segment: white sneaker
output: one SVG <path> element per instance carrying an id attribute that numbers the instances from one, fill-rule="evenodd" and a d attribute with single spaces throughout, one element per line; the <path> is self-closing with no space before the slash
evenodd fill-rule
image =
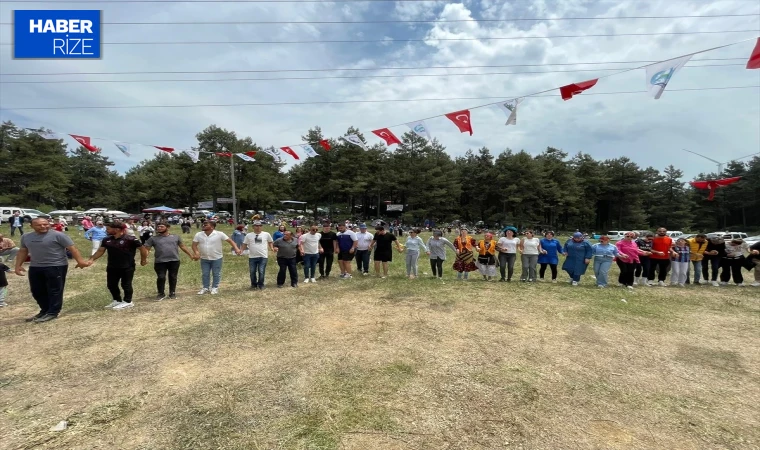
<path id="1" fill-rule="evenodd" d="M 114 300 L 109 304 L 105 306 L 106 309 L 113 308 L 121 303 L 122 302 Z"/>
<path id="2" fill-rule="evenodd" d="M 735 285 L 739 287 L 743 287 L 747 286 L 747 285 L 743 283 L 739 283 Z"/>
<path id="3" fill-rule="evenodd" d="M 665 287 L 666 285 L 664 281 L 659 281 L 658 284 L 658 286 Z"/>
<path id="4" fill-rule="evenodd" d="M 120 303 L 112 308 L 115 310 L 120 310 L 124 309 L 131 308 L 134 306 L 133 303 L 129 302 L 130 303 L 124 302 L 120 302 Z"/>
<path id="5" fill-rule="evenodd" d="M 370 274 L 368 272 L 364 272 L 363 275 L 363 276 L 367 276 Z"/>
<path id="6" fill-rule="evenodd" d="M 684 283 L 680 283 L 679 286 L 683 288 L 684 286 L 685 288 L 685 284 Z"/>
<path id="7" fill-rule="evenodd" d="M 305 278 L 304 281 L 304 283 L 309 283 L 310 281 L 310 279 L 309 278 Z"/>
<path id="8" fill-rule="evenodd" d="M 726 282 L 720 282 L 720 286 L 726 286 L 729 284 Z"/>
<path id="9" fill-rule="evenodd" d="M 750 284 L 750 286 L 755 287 L 760 287 L 760 282 L 754 282 Z"/>
<path id="10" fill-rule="evenodd" d="M 626 287 L 630 290 L 634 290 L 634 287 L 632 286 L 628 286 Z"/>
<path id="11" fill-rule="evenodd" d="M 212 288 L 210 291 L 211 294 L 213 295 L 217 295 L 219 292 L 218 288 Z"/>
<path id="12" fill-rule="evenodd" d="M 0 307 L 6 307 L 7 305 L 7 303 L 3 301 L 0 301 Z"/>
<path id="13" fill-rule="evenodd" d="M 576 281 L 572 281 L 572 286 L 578 286 L 578 282 Z"/>
<path id="14" fill-rule="evenodd" d="M 310 281 L 311 283 L 315 283 L 318 281 L 314 278 L 311 278 Z"/>
<path id="15" fill-rule="evenodd" d="M 711 286 L 718 287 L 720 285 L 717 281 L 713 281 L 711 284 L 713 285 Z"/>
<path id="16" fill-rule="evenodd" d="M 604 285 L 597 285 L 597 288 L 602 289 L 606 288 L 605 287 Z"/>
<path id="17" fill-rule="evenodd" d="M 199 295 L 203 295 L 208 293 L 209 291 L 208 289 L 204 288 L 203 288 L 196 294 Z"/>
<path id="18" fill-rule="evenodd" d="M 559 281 L 557 279 L 553 279 L 552 282 L 552 283 L 556 283 Z"/>

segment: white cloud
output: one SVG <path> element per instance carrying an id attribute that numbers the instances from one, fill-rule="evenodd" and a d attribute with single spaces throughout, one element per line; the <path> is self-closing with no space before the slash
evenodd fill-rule
<path id="1" fill-rule="evenodd" d="M 474 136 L 462 135 L 445 117 L 427 121 L 431 131 L 455 156 L 485 144 L 496 153 L 507 147 L 538 153 L 548 146 L 560 147 L 572 154 L 581 150 L 599 158 L 628 156 L 641 165 L 660 168 L 673 163 L 692 175 L 713 167 L 679 150 L 684 147 L 702 153 L 716 153 L 727 159 L 760 150 L 760 89 L 668 93 L 656 101 L 645 95 L 591 95 L 605 92 L 645 90 L 643 69 L 600 81 L 595 88 L 564 103 L 554 89 L 550 97 L 530 98 L 521 106 L 516 127 L 504 127 L 504 114 L 492 107 L 472 110 Z M 102 61 L 12 61 L 8 45 L 0 50 L 1 73 L 236 70 L 507 65 L 664 59 L 746 38 L 753 34 L 719 34 L 601 38 L 488 40 L 285 45 L 270 44 L 106 46 Z M 0 84 L 1 108 L 32 106 L 215 104 L 504 96 L 518 96 L 611 73 L 601 71 L 512 75 L 265 81 L 229 81 L 181 83 Z M 352 124 L 370 136 L 369 130 L 399 124 L 398 133 L 406 132 L 405 122 L 491 102 L 497 99 L 396 103 L 238 107 L 0 111 L 0 119 L 17 121 L 21 126 L 44 126 L 56 130 L 119 140 L 185 148 L 195 144 L 195 134 L 212 123 L 252 138 L 261 145 L 296 145 L 307 129 L 318 124 L 328 136 L 338 137 Z M 485 0 L 465 3 L 423 2 L 328 4 L 158 4 L 104 5 L 106 21 L 206 21 L 411 20 L 489 18 L 656 16 L 753 13 L 747 2 L 705 2 L 550 0 L 535 2 Z M 252 41 L 470 38 L 663 32 L 672 31 L 756 29 L 758 16 L 704 19 L 488 22 L 464 22 L 406 25 L 378 24 L 105 26 L 105 41 Z M 684 68 L 672 81 L 668 89 L 758 85 L 760 71 L 748 71 L 741 66 Z M 339 75 L 362 76 L 364 71 L 317 72 L 137 75 L 50 77 L 57 79 L 201 79 Z M 393 74 L 432 73 L 443 74 L 596 69 L 600 66 L 550 66 L 482 69 L 395 70 L 365 73 Z M 133 147 L 133 158 L 127 158 L 109 144 L 97 140 L 122 171 L 154 152 L 148 148 Z M 752 47 L 751 42 L 693 58 L 746 58 Z M 0 22 L 11 22 L 11 6 L 0 4 Z M 45 77 L 2 77 L 2 81 L 41 79 Z M 0 36 L 7 43 L 11 27 L 3 26 Z M 737 63 L 744 61 L 717 61 L 706 64 Z"/>

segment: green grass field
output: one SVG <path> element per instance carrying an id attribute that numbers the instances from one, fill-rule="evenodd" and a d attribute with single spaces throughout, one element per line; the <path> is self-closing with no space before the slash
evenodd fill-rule
<path id="1" fill-rule="evenodd" d="M 155 302 L 155 275 L 151 265 L 137 268 L 134 308 L 122 311 L 104 310 L 111 299 L 105 286 L 105 258 L 89 269 L 70 269 L 63 312 L 58 320 L 45 324 L 26 324 L 23 319 L 37 312 L 25 279 L 10 274 L 9 306 L 0 310 L 0 449 L 499 449 L 503 448 L 694 449 L 760 449 L 760 290 L 753 288 L 692 286 L 685 288 L 596 289 L 589 275 L 575 288 L 563 283 L 487 283 L 475 276 L 469 282 L 457 282 L 448 260 L 444 282 L 430 279 L 427 259 L 420 259 L 421 277 L 415 281 L 404 278 L 403 255 L 395 253 L 389 279 L 356 276 L 351 280 L 339 280 L 337 266 L 329 280 L 282 289 L 275 289 L 276 262 L 270 258 L 266 291 L 249 292 L 247 257 L 225 256 L 220 296 L 196 296 L 200 283 L 200 265 L 183 256 L 177 300 Z M 48 431 L 61 420 L 69 421 L 66 431 Z M 89 245 L 73 231 L 78 247 L 88 253 Z"/>

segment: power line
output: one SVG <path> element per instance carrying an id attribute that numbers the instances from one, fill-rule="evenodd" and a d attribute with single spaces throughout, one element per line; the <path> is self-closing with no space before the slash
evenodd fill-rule
<path id="1" fill-rule="evenodd" d="M 502 72 L 474 73 L 454 73 L 432 74 L 407 74 L 385 75 L 339 76 L 311 77 L 288 77 L 266 78 L 228 78 L 206 79 L 154 79 L 132 80 L 56 80 L 34 81 L 0 81 L 0 84 L 62 84 L 85 83 L 140 83 L 173 82 L 190 82 L 267 81 L 308 80 L 343 79 L 397 78 L 428 77 L 471 76 L 541 74 L 610 71 L 624 70 L 628 67 L 619 67 L 615 68 L 583 69 L 544 71 Z M 686 66 L 683 68 L 745 66 L 744 62 L 737 64 L 715 64 Z"/>
<path id="2" fill-rule="evenodd" d="M 385 43 L 408 42 L 449 41 L 470 41 L 503 40 L 544 39 L 569 38 L 610 37 L 639 36 L 689 35 L 700 34 L 715 34 L 759 32 L 760 30 L 722 30 L 720 31 L 701 31 L 679 32 L 600 34 L 576 35 L 525 36 L 503 37 L 457 38 L 432 38 L 410 39 L 397 39 L 393 38 L 361 40 L 356 39 L 348 40 L 314 40 L 292 41 L 184 41 L 166 42 L 162 41 L 154 42 L 105 42 L 101 45 L 200 45 L 259 44 L 311 44 L 334 43 Z M 9 46 L 13 43 L 0 43 L 0 45 Z"/>
<path id="3" fill-rule="evenodd" d="M 440 1 L 441 0 L 115 0 L 107 2 L 113 4 L 144 3 L 321 3 L 325 4 L 330 3 L 388 3 L 392 2 L 407 3 L 428 3 Z M 6 0 L 5 3 L 51 3 L 51 0 Z M 103 3 L 103 0 L 67 0 L 65 4 L 76 3 Z M 60 4 L 65 2 L 56 2 Z"/>
<path id="4" fill-rule="evenodd" d="M 0 77 L 5 76 L 55 76 L 78 75 L 122 75 L 145 74 L 218 74 L 241 73 L 268 73 L 291 72 L 322 72 L 345 71 L 370 71 L 393 70 L 417 70 L 440 69 L 462 69 L 485 68 L 530 67 L 561 66 L 590 65 L 625 64 L 640 64 L 661 62 L 657 60 L 635 60 L 630 61 L 587 62 L 567 63 L 514 64 L 506 65 L 478 65 L 456 66 L 436 66 L 402 67 L 354 68 L 327 68 L 305 69 L 267 69 L 233 70 L 195 71 L 130 71 L 108 72 L 68 72 L 46 73 L 0 73 Z M 718 61 L 747 61 L 746 56 L 736 58 L 711 58 L 693 59 L 689 62 Z"/>
<path id="5" fill-rule="evenodd" d="M 324 25 L 333 24 L 379 24 L 410 23 L 483 23 L 518 22 L 541 21 L 566 21 L 589 20 L 644 20 L 702 18 L 718 18 L 737 17 L 760 16 L 760 13 L 746 13 L 744 14 L 723 14 L 701 15 L 655 16 L 594 17 L 568 17 L 546 18 L 517 18 L 495 19 L 432 19 L 426 20 L 422 19 L 406 20 L 366 20 L 344 21 L 317 20 L 313 21 L 192 21 L 170 22 L 102 22 L 103 25 L 265 25 L 306 24 L 320 24 Z M 12 22 L 4 22 L 0 25 L 12 25 Z"/>
<path id="6" fill-rule="evenodd" d="M 445 98 L 401 99 L 367 100 L 323 101 L 299 102 L 248 103 L 220 104 L 163 105 L 132 105 L 110 106 L 82 106 L 60 107 L 24 107 L 18 108 L 12 107 L 0 109 L 12 111 L 33 110 L 71 110 L 94 109 L 146 109 L 169 108 L 175 109 L 180 108 L 220 107 L 277 106 L 321 105 L 344 104 L 410 102 L 470 100 L 487 100 L 516 98 L 513 96 L 467 97 Z M 667 92 L 682 92 L 760 88 L 760 85 L 746 86 L 708 87 L 679 89 L 668 89 Z M 597 95 L 636 94 L 648 93 L 647 91 L 598 92 L 594 93 L 584 92 L 582 96 Z M 525 97 L 553 97 L 557 99 L 557 95 L 529 95 Z M 468 108 L 474 109 L 485 105 Z"/>

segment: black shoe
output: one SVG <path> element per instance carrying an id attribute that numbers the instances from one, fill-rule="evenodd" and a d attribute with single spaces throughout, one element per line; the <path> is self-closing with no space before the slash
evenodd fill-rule
<path id="1" fill-rule="evenodd" d="M 158 293 L 155 299 L 155 301 L 161 301 L 165 299 L 166 297 L 167 296 L 163 293 Z"/>
<path id="2" fill-rule="evenodd" d="M 177 297 L 175 293 L 170 293 L 168 298 L 172 300 L 176 299 Z"/>
<path id="3" fill-rule="evenodd" d="M 262 285 L 257 287 L 259 288 L 257 289 L 261 290 L 265 290 L 265 286 Z"/>
<path id="4" fill-rule="evenodd" d="M 254 291 L 258 289 L 258 287 L 256 286 L 252 286 L 247 289 L 250 291 Z"/>
<path id="5" fill-rule="evenodd" d="M 33 316 L 26 319 L 25 318 L 25 322 L 32 322 L 41 317 L 45 315 L 45 314 L 41 312 Z"/>
<path id="6" fill-rule="evenodd" d="M 504 282 L 507 281 L 503 278 L 500 278 L 499 281 L 500 282 Z"/>
<path id="7" fill-rule="evenodd" d="M 285 286 L 283 285 L 277 285 L 278 288 L 282 288 Z"/>
<path id="8" fill-rule="evenodd" d="M 298 287 L 298 284 L 296 283 L 294 284 L 292 284 L 291 287 L 296 288 Z"/>
<path id="9" fill-rule="evenodd" d="M 33 320 L 36 323 L 41 323 L 50 321 L 58 318 L 58 315 L 52 314 L 46 314 Z"/>

